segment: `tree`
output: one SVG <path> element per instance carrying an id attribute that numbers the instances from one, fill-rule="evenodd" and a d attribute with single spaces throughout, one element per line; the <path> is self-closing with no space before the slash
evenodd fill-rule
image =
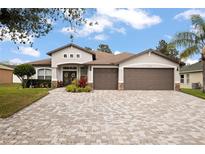
<path id="1" fill-rule="evenodd" d="M 167 43 L 165 40 L 160 40 L 157 47 L 156 48 L 158 51 L 168 56 L 175 58 L 177 58 L 178 54 L 179 54 L 178 50 L 177 50 L 175 45 L 171 43 Z"/>
<path id="2" fill-rule="evenodd" d="M 112 53 L 111 48 L 110 50 L 109 45 L 105 44 L 100 44 L 97 49 L 99 51 L 110 53 Z"/>
<path id="3" fill-rule="evenodd" d="M 28 64 L 23 64 L 16 66 L 13 73 L 21 80 L 22 84 L 23 89 L 25 86 L 26 88 L 26 84 L 29 78 L 36 73 L 35 69 L 32 65 Z"/>
<path id="4" fill-rule="evenodd" d="M 180 32 L 176 34 L 172 42 L 178 47 L 184 47 L 185 49 L 180 53 L 180 57 L 184 59 L 185 59 L 196 54 L 201 54 L 201 57 L 203 65 L 203 92 L 205 92 L 205 20 L 199 15 L 192 15 L 191 18 L 191 22 L 194 29 L 195 30 L 191 31 Z"/>
<path id="5" fill-rule="evenodd" d="M 92 51 L 93 49 L 89 47 L 85 47 L 85 49 Z"/>
<path id="6" fill-rule="evenodd" d="M 70 29 L 75 32 L 75 27 L 79 26 L 87 22 L 83 16 L 84 12 L 85 14 L 85 9 L 76 8 L 64 9 L 57 9 L 59 8 L 53 9 L 49 8 L 45 9 L 33 8 L 32 9 L 28 8 L 0 8 L 0 41 L 4 40 L 9 39 L 15 43 L 19 43 L 24 44 L 29 43 L 32 47 L 32 42 L 33 38 L 38 38 L 47 34 L 52 30 L 53 26 L 52 22 L 59 20 L 67 21 L 70 25 Z M 72 37 L 71 40 L 73 39 Z"/>

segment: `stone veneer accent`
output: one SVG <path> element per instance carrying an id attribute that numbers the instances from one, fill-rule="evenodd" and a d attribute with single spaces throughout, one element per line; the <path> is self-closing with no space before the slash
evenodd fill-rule
<path id="1" fill-rule="evenodd" d="M 93 83 L 88 83 L 88 84 L 91 88 L 93 91 Z"/>
<path id="2" fill-rule="evenodd" d="M 51 87 L 53 88 L 57 88 L 57 81 L 51 81 Z"/>
<path id="3" fill-rule="evenodd" d="M 180 83 L 175 83 L 175 89 L 176 91 L 180 91 Z"/>
<path id="4" fill-rule="evenodd" d="M 118 90 L 124 90 L 124 83 L 118 83 Z"/>

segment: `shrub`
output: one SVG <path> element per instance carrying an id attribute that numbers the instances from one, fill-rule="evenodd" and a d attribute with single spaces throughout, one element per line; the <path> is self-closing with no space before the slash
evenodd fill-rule
<path id="1" fill-rule="evenodd" d="M 81 78 L 78 82 L 78 86 L 82 88 L 86 88 L 85 87 L 87 84 L 87 80 L 86 80 L 83 78 Z"/>
<path id="2" fill-rule="evenodd" d="M 71 84 L 76 85 L 77 87 L 78 83 L 77 85 L 78 81 L 76 80 L 77 79 L 73 80 Z"/>
<path id="3" fill-rule="evenodd" d="M 33 79 L 28 79 L 26 82 L 26 86 L 27 88 L 31 87 L 36 88 L 50 88 L 51 86 L 51 80 L 47 80 Z"/>
<path id="4" fill-rule="evenodd" d="M 85 91 L 83 92 L 89 92 L 93 89 L 88 85 L 87 86 L 86 85 L 84 89 Z"/>
<path id="5" fill-rule="evenodd" d="M 76 85 L 72 84 L 70 86 L 69 84 L 66 88 L 66 91 L 71 92 L 76 92 L 78 87 Z"/>

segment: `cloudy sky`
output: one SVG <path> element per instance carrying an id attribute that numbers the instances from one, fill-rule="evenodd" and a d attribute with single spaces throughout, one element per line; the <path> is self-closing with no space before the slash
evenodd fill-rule
<path id="1" fill-rule="evenodd" d="M 88 21 L 97 21 L 99 24 L 92 26 L 84 25 L 78 29 L 73 42 L 83 47 L 88 47 L 96 49 L 99 44 L 104 43 L 109 45 L 113 52 L 117 53 L 121 52 L 125 52 L 138 53 L 144 50 L 151 48 L 155 48 L 157 45 L 159 40 L 163 39 L 169 42 L 177 32 L 188 31 L 192 30 L 190 19 L 190 14 L 199 14 L 205 18 L 205 9 L 94 9 L 92 10 L 88 10 L 88 13 L 86 17 Z M 8 61 L 12 63 L 21 63 L 36 60 L 43 59 L 48 57 L 46 53 L 54 49 L 64 45 L 70 43 L 69 37 L 71 32 L 68 24 L 66 22 L 58 23 L 53 23 L 54 28 L 47 36 L 37 39 L 33 39 L 34 45 L 32 48 L 26 45 L 18 45 L 19 49 L 18 51 L 17 46 L 10 41 L 9 38 L 2 42 L 0 42 L 0 61 Z M 200 57 L 196 55 L 196 56 L 189 58 L 188 61 L 190 63 L 196 62 Z"/>

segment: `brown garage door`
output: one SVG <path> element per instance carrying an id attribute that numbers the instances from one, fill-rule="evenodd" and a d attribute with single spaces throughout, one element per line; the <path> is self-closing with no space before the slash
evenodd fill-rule
<path id="1" fill-rule="evenodd" d="M 174 88 L 174 71 L 173 69 L 165 68 L 125 68 L 124 71 L 124 82 L 125 86 L 124 89 L 129 90 L 173 90 Z"/>
<path id="2" fill-rule="evenodd" d="M 94 89 L 99 90 L 115 90 L 117 89 L 118 81 L 118 69 L 114 68 L 94 68 L 93 76 L 94 78 Z"/>

